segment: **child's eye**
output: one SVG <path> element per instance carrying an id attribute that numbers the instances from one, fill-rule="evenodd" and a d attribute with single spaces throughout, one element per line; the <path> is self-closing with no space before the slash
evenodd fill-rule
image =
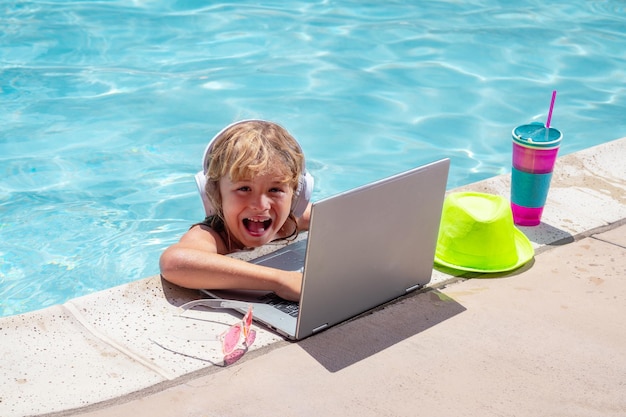
<path id="1" fill-rule="evenodd" d="M 249 191 L 252 189 L 248 186 L 242 186 L 236 189 L 239 191 Z"/>
<path id="2" fill-rule="evenodd" d="M 281 187 L 274 187 L 270 189 L 270 192 L 275 193 L 281 193 L 285 192 L 285 189 Z"/>

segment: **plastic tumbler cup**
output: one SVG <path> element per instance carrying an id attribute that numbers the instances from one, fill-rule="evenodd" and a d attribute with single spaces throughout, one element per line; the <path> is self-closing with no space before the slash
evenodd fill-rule
<path id="1" fill-rule="evenodd" d="M 563 133 L 553 127 L 547 128 L 541 123 L 532 123 L 516 127 L 512 132 L 513 146 L 511 189 L 511 206 L 515 224 L 525 226 L 534 226 L 540 223 L 543 210 L 547 197 L 553 170 Z"/>

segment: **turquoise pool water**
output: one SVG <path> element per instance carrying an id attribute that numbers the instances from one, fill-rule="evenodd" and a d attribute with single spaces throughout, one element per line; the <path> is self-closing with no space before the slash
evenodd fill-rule
<path id="1" fill-rule="evenodd" d="M 564 131 L 563 154 L 626 136 L 626 14 L 624 1 L 423 1 L 283 1 L 219 3 L 187 0 L 5 1 L 0 4 L 0 126 L 0 315 L 11 315 L 61 303 L 67 299 L 156 274 L 160 252 L 203 215 L 193 181 L 207 140 L 227 123 L 247 117 L 268 118 L 282 123 L 299 139 L 308 156 L 308 165 L 316 179 L 315 198 L 326 196 L 444 156 L 452 158 L 450 188 L 510 171 L 510 130 L 518 124 L 546 118 L 552 89 L 559 90 L 551 125 Z"/>

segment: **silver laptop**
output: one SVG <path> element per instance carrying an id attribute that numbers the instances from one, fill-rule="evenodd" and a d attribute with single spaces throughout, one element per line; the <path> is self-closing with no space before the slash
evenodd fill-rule
<path id="1" fill-rule="evenodd" d="M 249 291 L 201 290 L 211 297 L 245 301 L 253 304 L 255 320 L 293 340 L 299 340 L 424 286 L 430 281 L 440 220 L 450 163 L 449 159 L 443 159 L 313 203 L 308 237 L 250 262 L 286 270 L 297 270 L 304 267 L 300 303 L 284 301 L 272 293 Z"/>

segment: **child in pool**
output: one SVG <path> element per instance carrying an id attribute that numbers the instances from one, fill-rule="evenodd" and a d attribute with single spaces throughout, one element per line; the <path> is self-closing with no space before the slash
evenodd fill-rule
<path id="1" fill-rule="evenodd" d="M 308 230 L 310 215 L 310 204 L 308 200 L 312 186 L 312 180 L 305 171 L 303 154 L 296 140 L 283 128 L 275 123 L 259 120 L 248 120 L 229 125 L 213 139 L 207 148 L 204 165 L 207 217 L 204 221 L 191 227 L 178 242 L 166 249 L 160 259 L 160 267 L 163 278 L 175 284 L 188 288 L 269 290 L 286 299 L 299 301 L 302 273 L 295 271 L 284 271 L 257 265 L 229 257 L 224 255 L 240 250 L 258 247 L 277 239 L 294 238 L 300 230 Z"/>

